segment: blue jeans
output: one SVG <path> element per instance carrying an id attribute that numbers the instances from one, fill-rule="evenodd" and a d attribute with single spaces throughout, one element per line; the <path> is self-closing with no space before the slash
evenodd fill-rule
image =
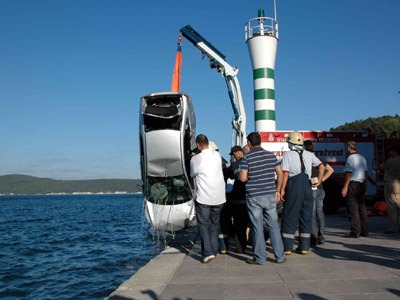
<path id="1" fill-rule="evenodd" d="M 220 228 L 220 214 L 223 204 L 213 206 L 201 204 L 196 201 L 195 208 L 196 206 L 196 216 L 199 232 L 201 240 L 201 244 L 202 256 L 205 257 L 212 255 L 217 255 L 219 247 L 218 235 Z"/>
<path id="2" fill-rule="evenodd" d="M 324 232 L 325 230 L 325 220 L 323 208 L 323 202 L 325 195 L 325 191 L 322 189 L 315 189 L 317 190 L 313 190 L 313 196 L 314 200 L 313 211 L 312 232 L 312 233 L 318 242 L 323 243 L 325 242 Z"/>
<path id="3" fill-rule="evenodd" d="M 270 195 L 251 197 L 247 197 L 247 205 L 249 216 L 252 226 L 254 259 L 261 264 L 265 264 L 267 256 L 266 249 L 266 243 L 264 235 L 264 228 L 263 224 L 265 219 L 269 231 L 270 239 L 275 257 L 278 262 L 282 262 L 285 258 L 284 251 L 276 207 L 275 193 L 274 195 Z"/>

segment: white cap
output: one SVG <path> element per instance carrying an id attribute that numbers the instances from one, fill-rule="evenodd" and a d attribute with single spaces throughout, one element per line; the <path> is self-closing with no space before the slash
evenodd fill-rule
<path id="1" fill-rule="evenodd" d="M 217 145 L 212 141 L 209 141 L 209 148 L 215 151 L 218 151 L 219 149 Z"/>

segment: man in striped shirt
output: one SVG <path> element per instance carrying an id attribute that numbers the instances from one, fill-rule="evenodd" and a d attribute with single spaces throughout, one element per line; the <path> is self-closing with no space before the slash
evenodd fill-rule
<path id="1" fill-rule="evenodd" d="M 253 240 L 253 247 L 254 257 L 245 262 L 256 265 L 264 265 L 267 259 L 266 248 L 266 242 L 264 236 L 264 220 L 265 220 L 269 231 L 271 243 L 277 263 L 282 263 L 286 261 L 276 207 L 276 203 L 280 201 L 280 195 L 279 193 L 282 180 L 282 171 L 279 163 L 275 155 L 271 152 L 266 150 L 261 147 L 261 138 L 258 132 L 251 132 L 247 138 L 247 144 L 251 150 L 242 159 L 239 169 L 240 171 L 240 180 L 246 183 L 246 195 L 247 207 L 252 226 Z M 276 182 L 275 175 L 277 176 Z"/>

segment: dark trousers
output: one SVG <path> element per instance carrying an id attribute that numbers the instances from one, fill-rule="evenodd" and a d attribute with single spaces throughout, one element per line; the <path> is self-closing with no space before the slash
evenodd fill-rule
<path id="1" fill-rule="evenodd" d="M 218 236 L 220 228 L 220 214 L 223 204 L 217 205 L 209 205 L 201 204 L 196 201 L 196 217 L 200 236 L 201 240 L 201 244 L 202 256 L 205 257 L 212 255 L 217 255 L 219 247 Z"/>
<path id="2" fill-rule="evenodd" d="M 219 245 L 220 251 L 227 250 L 229 249 L 229 237 L 233 229 L 232 218 L 232 210 L 231 206 L 229 202 L 225 202 L 221 210 L 220 217 L 220 226 L 219 241 Z"/>
<path id="3" fill-rule="evenodd" d="M 354 181 L 350 181 L 346 198 L 349 216 L 351 223 L 351 233 L 358 235 L 362 233 L 363 234 L 368 234 L 368 226 L 367 213 L 365 201 L 366 197 L 366 188 L 364 183 Z"/>
<path id="4" fill-rule="evenodd" d="M 232 210 L 232 206 L 229 202 L 225 202 L 227 203 L 224 203 L 220 214 L 220 218 L 221 234 L 222 232 L 224 238 L 228 238 L 230 234 L 232 231 L 233 226 L 232 219 L 233 215 Z"/>
<path id="5" fill-rule="evenodd" d="M 247 245 L 247 233 L 246 235 L 247 226 L 250 221 L 248 214 L 247 207 L 246 203 L 242 203 L 238 204 L 234 203 L 235 204 L 231 204 L 232 208 L 232 213 L 234 222 L 233 223 L 233 229 L 235 237 L 236 253 L 244 253 Z"/>
<path id="6" fill-rule="evenodd" d="M 221 211 L 220 221 L 221 227 L 221 234 L 224 239 L 226 250 L 229 245 L 228 241 L 229 237 L 233 232 L 235 240 L 236 253 L 242 253 L 245 251 L 247 244 L 247 236 L 246 234 L 247 226 L 250 220 L 248 215 L 246 203 L 238 203 L 232 202 L 232 203 L 226 202 Z"/>
<path id="7" fill-rule="evenodd" d="M 288 181 L 285 192 L 286 198 L 283 209 L 281 226 L 282 238 L 285 250 L 292 251 L 293 249 L 295 234 L 298 224 L 299 226 L 299 250 L 308 250 L 310 247 L 310 238 L 312 226 L 313 197 L 310 183 L 306 173 L 303 172 L 299 174 L 289 178 Z"/>

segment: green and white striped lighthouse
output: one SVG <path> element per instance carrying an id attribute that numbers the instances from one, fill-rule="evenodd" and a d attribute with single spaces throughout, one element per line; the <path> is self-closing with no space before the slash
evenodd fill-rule
<path id="1" fill-rule="evenodd" d="M 257 18 L 250 19 L 245 26 L 246 41 L 249 51 L 253 70 L 254 90 L 255 120 L 255 131 L 276 131 L 275 97 L 275 90 L 274 73 L 278 39 L 278 23 L 276 17 L 276 9 L 274 18 L 265 17 L 263 9 L 259 9 Z"/>

